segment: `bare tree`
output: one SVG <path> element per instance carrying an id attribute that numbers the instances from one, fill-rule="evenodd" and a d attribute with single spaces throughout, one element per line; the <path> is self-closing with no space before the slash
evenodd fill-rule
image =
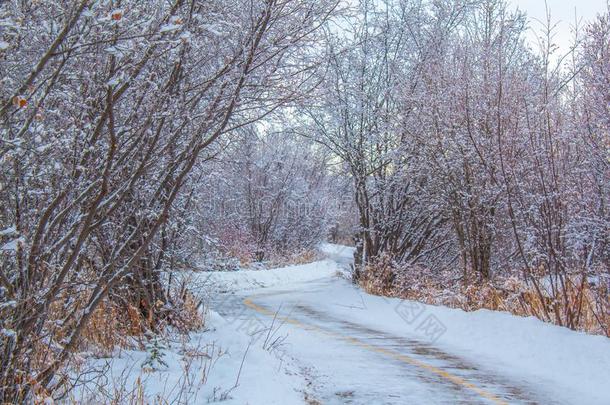
<path id="1" fill-rule="evenodd" d="M 264 130 L 251 127 L 245 129 L 243 133 L 213 165 L 200 183 L 197 193 L 204 197 L 198 210 L 197 227 L 204 234 L 217 239 L 216 244 L 220 250 L 246 261 L 262 261 L 278 256 L 289 256 L 296 252 L 312 249 L 325 238 L 334 213 L 332 202 L 328 197 L 328 179 L 327 170 L 329 153 L 304 139 L 293 135 L 286 129 L 277 130 L 268 122 Z"/>
<path id="2" fill-rule="evenodd" d="M 2 3 L 2 11 L 11 30 L 7 35 L 8 48 L 0 50 L 3 84 L 0 99 L 2 182 L 0 215 L 3 241 L 0 276 L 0 312 L 2 316 L 0 395 L 3 402 L 21 401 L 35 389 L 54 391 L 65 382 L 57 372 L 80 345 L 82 334 L 95 310 L 109 297 L 133 302 L 148 319 L 154 318 L 156 302 L 164 297 L 158 283 L 159 256 L 155 257 L 152 247 L 162 245 L 164 228 L 198 158 L 224 134 L 267 115 L 307 89 L 315 59 L 313 48 L 317 29 L 328 17 L 335 3 L 290 0 L 244 1 L 109 2 L 104 4 L 87 1 Z"/>
<path id="3" fill-rule="evenodd" d="M 427 10 L 418 1 L 380 4 L 365 1 L 360 3 L 356 19 L 348 22 L 347 34 L 336 36 L 330 33 L 329 71 L 326 78 L 322 102 L 311 109 L 307 113 L 317 140 L 328 147 L 347 164 L 352 181 L 359 220 L 357 263 L 366 264 L 386 252 L 400 262 L 413 263 L 430 258 L 444 249 L 442 225 L 446 220 L 437 208 L 426 204 L 422 197 L 428 180 L 426 173 L 419 171 L 419 158 L 410 127 L 403 125 L 414 110 L 406 106 L 404 99 L 420 85 L 423 67 L 431 57 L 429 50 L 442 45 L 442 33 L 452 30 L 465 6 L 460 6 Z"/>

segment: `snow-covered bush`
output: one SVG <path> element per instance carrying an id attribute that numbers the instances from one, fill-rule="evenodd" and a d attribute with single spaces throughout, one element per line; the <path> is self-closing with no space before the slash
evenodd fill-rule
<path id="1" fill-rule="evenodd" d="M 248 127 L 220 158 L 210 163 L 207 173 L 202 177 L 195 192 L 200 203 L 196 208 L 195 224 L 196 232 L 214 237 L 214 245 L 205 244 L 210 248 L 240 259 L 241 264 L 264 261 L 280 263 L 312 251 L 319 242 L 325 240 L 338 210 L 328 171 L 328 153 L 305 139 L 291 134 L 286 131 L 274 132 L 272 127 L 264 131 Z"/>
<path id="2" fill-rule="evenodd" d="M 149 328 L 156 329 L 170 321 L 167 309 L 172 303 L 163 284 L 167 270 L 182 266 L 189 258 L 181 248 L 179 236 L 189 224 L 194 167 L 220 151 L 218 141 L 244 125 L 255 123 L 308 92 L 313 85 L 310 72 L 319 66 L 314 46 L 335 2 L 331 0 L 241 1 L 212 0 L 203 2 L 161 1 L 122 1 L 118 10 L 113 2 L 44 0 L 33 2 L 2 2 L 0 6 L 1 35 L 0 54 L 0 247 L 0 402 L 24 402 L 35 385 L 51 393 L 65 383 L 56 372 L 74 356 L 97 309 L 108 299 L 121 307 L 123 316 L 133 307 Z"/>
<path id="3" fill-rule="evenodd" d="M 538 296 L 537 301 L 555 300 L 559 309 L 538 311 L 539 318 L 575 329 L 582 328 L 581 301 L 583 290 L 578 282 L 598 272 L 610 273 L 608 256 L 610 172 L 607 156 L 608 132 L 608 12 L 587 28 L 579 46 L 567 58 L 557 58 L 551 20 L 540 34 L 540 49 L 532 49 L 526 41 L 527 17 L 504 0 L 463 2 L 440 1 L 422 8 L 420 1 L 362 2 L 347 36 L 331 36 L 329 71 L 322 79 L 318 102 L 309 107 L 304 125 L 348 167 L 359 224 L 357 232 L 356 276 L 365 273 L 362 282 L 374 291 L 383 291 L 400 277 L 387 269 L 387 260 L 395 264 L 394 270 L 422 268 L 433 278 L 447 271 L 467 287 L 474 283 L 482 285 L 517 274 Z M 604 312 L 598 312 L 598 330 L 608 330 Z M 551 292 L 539 294 L 541 280 L 546 280 Z M 603 294 L 592 297 L 602 309 Z M 571 58 L 573 65 L 559 64 Z"/>

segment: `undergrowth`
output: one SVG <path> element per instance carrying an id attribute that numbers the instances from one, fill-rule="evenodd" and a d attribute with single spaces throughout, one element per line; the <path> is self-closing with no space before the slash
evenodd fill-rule
<path id="1" fill-rule="evenodd" d="M 583 272 L 550 277 L 541 273 L 527 277 L 517 274 L 506 276 L 497 276 L 490 280 L 468 279 L 451 271 L 433 272 L 429 269 L 419 266 L 399 266 L 387 257 L 368 265 L 361 273 L 357 282 L 368 292 L 373 294 L 414 300 L 434 305 L 441 305 L 468 311 L 483 309 L 505 311 L 518 316 L 533 316 L 543 321 L 589 333 L 610 336 L 610 279 L 607 272 L 600 269 L 592 275 Z"/>

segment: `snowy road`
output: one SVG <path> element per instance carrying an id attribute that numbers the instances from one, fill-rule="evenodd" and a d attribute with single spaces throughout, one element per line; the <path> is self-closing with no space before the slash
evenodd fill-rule
<path id="1" fill-rule="evenodd" d="M 609 404 L 610 392 L 604 382 L 609 356 L 579 356 L 578 347 L 588 347 L 599 353 L 610 347 L 605 339 L 576 333 L 531 319 L 515 317 L 497 312 L 483 311 L 472 313 L 367 295 L 344 279 L 333 277 L 246 292 L 242 291 L 222 296 L 215 309 L 240 330 L 253 336 L 257 342 L 276 354 L 282 366 L 305 380 L 304 395 L 310 404 L 470 404 L 474 403 L 581 404 Z M 569 365 L 561 356 L 566 353 L 582 359 L 571 358 Z"/>
<path id="2" fill-rule="evenodd" d="M 252 332 L 264 329 L 263 325 L 269 326 L 274 317 L 277 330 L 268 341 L 286 337 L 278 349 L 299 364 L 312 384 L 312 396 L 324 404 L 408 404 L 427 403 L 431 404 L 476 403 L 553 403 L 542 396 L 532 394 L 534 388 L 523 382 L 510 381 L 459 357 L 445 352 L 426 342 L 422 336 L 402 337 L 385 330 L 370 327 L 364 322 L 355 322 L 342 319 L 328 307 L 328 300 L 319 300 L 320 295 L 331 296 L 338 290 L 350 289 L 343 281 L 335 279 L 309 283 L 306 289 L 277 291 L 257 295 L 243 299 L 237 296 L 232 305 L 225 305 L 224 317 L 239 316 L 245 328 L 250 328 Z M 351 307 L 354 311 L 363 310 L 361 297 L 356 293 L 351 301 L 339 303 L 344 309 Z M 260 339 L 266 339 L 266 332 L 260 332 Z M 246 306 L 252 311 L 244 311 L 242 305 Z M 259 317 L 252 321 L 254 313 Z"/>

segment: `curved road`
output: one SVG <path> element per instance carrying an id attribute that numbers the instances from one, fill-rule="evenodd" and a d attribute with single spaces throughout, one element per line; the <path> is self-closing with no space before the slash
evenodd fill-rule
<path id="1" fill-rule="evenodd" d="M 396 334 L 396 316 L 385 318 L 394 308 L 389 304 L 386 309 L 370 308 L 365 295 L 347 281 L 337 278 L 316 281 L 283 290 L 276 289 L 253 295 L 225 295 L 222 303 L 217 303 L 214 308 L 226 318 L 232 320 L 238 328 L 250 334 L 269 350 L 275 352 L 285 364 L 290 364 L 294 372 L 302 374 L 309 383 L 304 395 L 310 404 L 468 404 L 478 403 L 495 404 L 517 403 L 522 404 L 556 404 L 531 381 L 514 380 L 495 374 L 487 361 L 487 367 L 442 349 L 422 331 L 411 330 L 407 333 Z"/>

